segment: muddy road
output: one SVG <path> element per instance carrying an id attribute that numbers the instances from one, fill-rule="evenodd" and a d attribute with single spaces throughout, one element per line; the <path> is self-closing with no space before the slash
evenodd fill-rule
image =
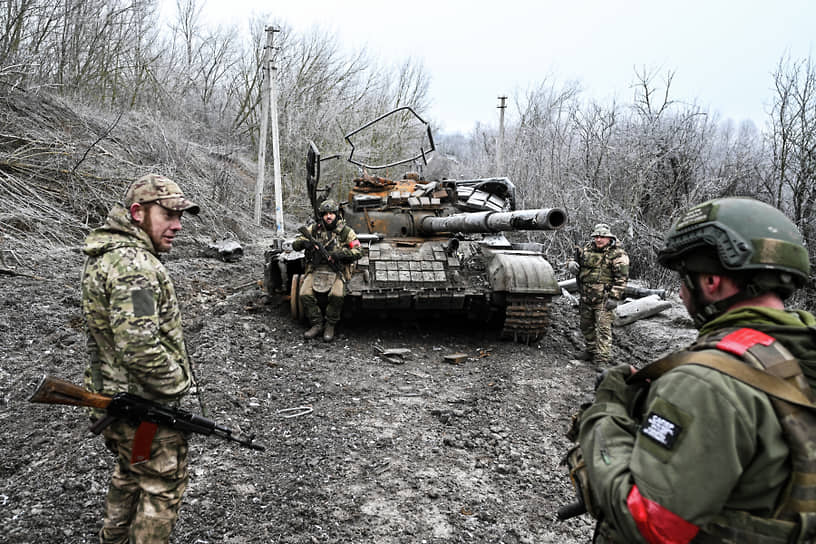
<path id="1" fill-rule="evenodd" d="M 551 334 L 530 346 L 498 339 L 498 331 L 470 323 L 369 320 L 342 324 L 335 343 L 302 340 L 303 326 L 290 321 L 287 303 L 261 290 L 263 244 L 245 247 L 244 259 L 232 264 L 201 256 L 201 246 L 188 240 L 165 259 L 181 302 L 186 340 L 200 385 L 198 393 L 209 417 L 246 434 L 254 434 L 267 450 L 259 453 L 210 437 L 194 436 L 191 441 L 191 479 L 172 541 L 178 543 L 568 543 L 589 541 L 593 524 L 586 515 L 559 523 L 554 511 L 574 499 L 561 460 L 570 445 L 563 435 L 570 415 L 589 396 L 597 368 L 573 358 L 580 347 L 576 335 L 577 311 L 565 298 L 553 302 Z M 34 405 L 27 401 L 43 373 L 81 383 L 86 353 L 78 284 L 82 255 L 70 247 L 22 264 L 15 275 L 0 275 L 0 512 L 0 543 L 95 543 L 113 459 L 99 438 L 89 433 L 86 413 L 73 407 Z M 678 303 L 664 314 L 615 329 L 618 359 L 639 365 L 693 339 L 695 334 Z M 383 360 L 378 349 L 408 349 L 400 360 Z M 466 353 L 465 361 L 448 363 L 444 355 Z M 190 396 L 185 408 L 200 412 L 197 398 Z"/>

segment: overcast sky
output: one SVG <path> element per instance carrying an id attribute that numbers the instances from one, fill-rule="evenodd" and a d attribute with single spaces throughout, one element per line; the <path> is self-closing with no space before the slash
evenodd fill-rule
<path id="1" fill-rule="evenodd" d="M 671 96 L 676 100 L 694 102 L 713 113 L 738 122 L 749 118 L 762 128 L 773 96 L 772 75 L 783 55 L 804 60 L 814 52 L 816 29 L 816 0 L 671 0 L 506 0 L 490 2 L 478 0 L 206 0 L 205 18 L 226 23 L 245 23 L 251 15 L 267 15 L 270 23 L 283 21 L 298 33 L 317 27 L 336 34 L 341 43 L 355 49 L 365 45 L 380 60 L 399 62 L 411 57 L 421 60 L 430 77 L 431 116 L 446 131 L 469 131 L 476 122 L 498 125 L 498 96 L 526 90 L 547 79 L 559 82 L 578 81 L 587 96 L 605 102 L 631 103 L 636 68 L 660 73 L 675 72 Z"/>

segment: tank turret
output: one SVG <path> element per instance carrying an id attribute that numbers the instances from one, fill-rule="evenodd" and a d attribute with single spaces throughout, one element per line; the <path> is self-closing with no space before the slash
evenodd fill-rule
<path id="1" fill-rule="evenodd" d="M 507 177 L 458 180 L 424 180 L 418 172 L 408 172 L 398 179 L 370 175 L 370 170 L 395 166 L 394 161 L 374 166 L 353 160 L 353 150 L 349 161 L 363 168 L 340 204 L 340 212 L 348 225 L 355 230 L 362 244 L 363 257 L 357 261 L 344 298 L 344 322 L 356 315 L 411 313 L 438 316 L 454 315 L 485 322 L 502 322 L 502 336 L 528 341 L 544 335 L 548 324 L 548 303 L 562 292 L 551 266 L 543 253 L 544 244 L 529 239 L 541 234 L 525 234 L 521 231 L 557 231 L 567 223 L 567 212 L 561 208 L 516 209 L 516 188 Z M 268 289 L 290 293 L 293 317 L 300 319 L 297 299 L 301 280 L 303 255 L 293 251 L 275 250 L 267 254 L 265 281 Z M 308 165 L 307 187 L 315 210 L 319 203 L 316 195 L 320 161 L 316 146 L 311 144 Z M 430 147 L 422 149 L 409 160 L 426 159 L 433 150 L 433 142 L 429 132 Z M 508 237 L 527 240 L 512 241 Z"/>

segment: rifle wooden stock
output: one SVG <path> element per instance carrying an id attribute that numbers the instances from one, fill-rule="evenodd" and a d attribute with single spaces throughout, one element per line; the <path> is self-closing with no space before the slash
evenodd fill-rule
<path id="1" fill-rule="evenodd" d="M 35 403 L 68 405 L 89 407 L 101 409 L 106 409 L 109 405 L 112 399 L 108 396 L 91 392 L 70 382 L 45 375 L 41 380 L 37 388 L 29 401 Z"/>

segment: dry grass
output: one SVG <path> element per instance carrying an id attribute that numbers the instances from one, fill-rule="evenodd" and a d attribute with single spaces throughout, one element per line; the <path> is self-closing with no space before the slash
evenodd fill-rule
<path id="1" fill-rule="evenodd" d="M 160 119 L 143 112 L 98 112 L 45 93 L 12 93 L 0 97 L 0 232 L 0 255 L 4 264 L 11 266 L 31 255 L 41 254 L 57 247 L 78 245 L 90 229 L 101 224 L 111 206 L 120 200 L 130 182 L 142 175 L 153 172 L 164 174 L 178 181 L 187 195 L 203 207 L 198 221 L 189 223 L 194 235 L 210 238 L 233 236 L 246 240 L 263 233 L 253 225 L 251 213 L 255 173 L 251 162 L 243 160 L 234 149 L 214 138 L 211 145 L 190 142 L 184 138 L 191 131 L 181 122 Z"/>

